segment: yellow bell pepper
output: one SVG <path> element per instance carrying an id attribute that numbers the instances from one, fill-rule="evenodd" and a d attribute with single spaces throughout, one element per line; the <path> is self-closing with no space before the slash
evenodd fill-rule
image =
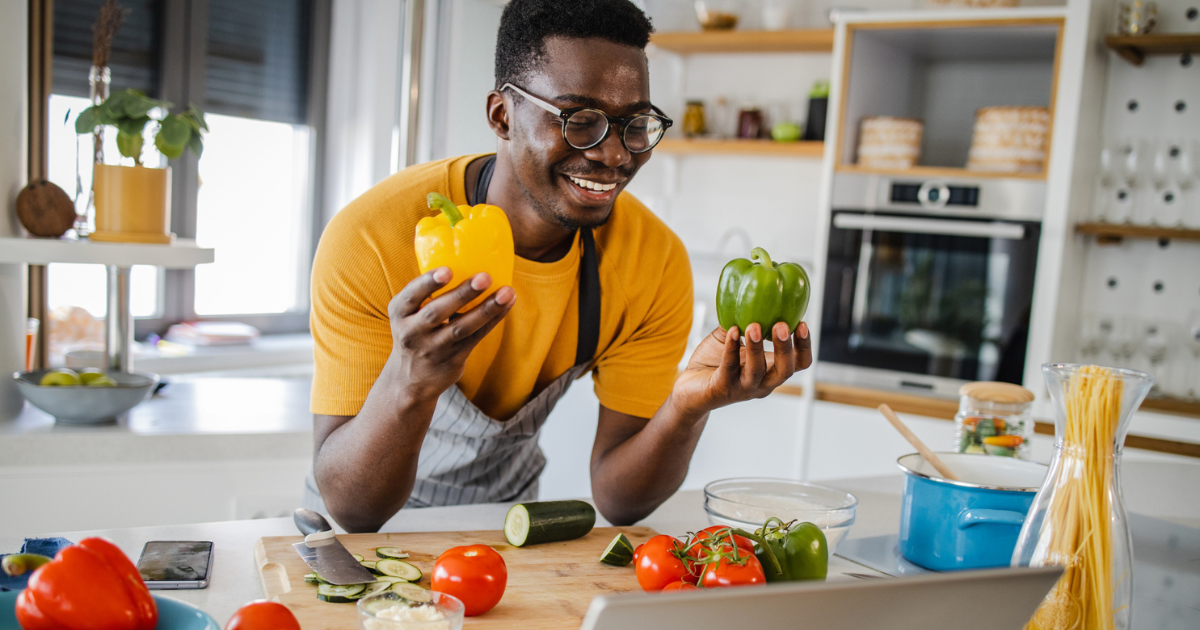
<path id="1" fill-rule="evenodd" d="M 462 313 L 475 307 L 500 288 L 512 284 L 514 261 L 514 243 L 510 224 L 503 210 L 497 206 L 485 204 L 456 206 L 450 199 L 436 192 L 430 192 L 427 197 L 428 206 L 432 209 L 440 210 L 441 214 L 423 218 L 416 224 L 415 251 L 421 273 L 440 267 L 449 267 L 453 273 L 452 279 L 433 294 L 432 299 L 450 290 L 479 273 L 489 273 L 493 282 L 486 291 L 458 311 Z"/>

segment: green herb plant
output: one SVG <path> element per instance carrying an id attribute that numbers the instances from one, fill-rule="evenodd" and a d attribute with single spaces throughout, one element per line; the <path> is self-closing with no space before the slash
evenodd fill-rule
<path id="1" fill-rule="evenodd" d="M 116 144 L 121 155 L 133 159 L 137 166 L 142 166 L 143 136 L 146 125 L 152 122 L 159 124 L 154 137 L 154 145 L 168 160 L 181 156 L 186 148 L 191 148 L 198 158 L 203 152 L 202 133 L 208 131 L 203 112 L 192 105 L 185 111 L 174 114 L 167 113 L 174 104 L 149 98 L 138 90 L 128 89 L 113 94 L 101 103 L 84 109 L 77 118 L 75 128 L 78 134 L 93 133 L 99 126 L 111 126 L 117 129 Z M 166 113 L 157 121 L 150 116 L 156 110 Z"/>

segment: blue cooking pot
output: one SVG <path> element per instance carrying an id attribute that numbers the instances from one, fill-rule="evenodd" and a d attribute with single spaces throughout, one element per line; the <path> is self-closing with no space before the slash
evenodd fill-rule
<path id="1" fill-rule="evenodd" d="M 905 474 L 899 541 L 900 552 L 908 560 L 927 569 L 939 571 L 991 568 L 1009 566 L 1021 526 L 1047 470 L 1045 465 L 1013 458 L 975 454 L 937 453 L 961 481 L 945 480 L 918 452 L 898 458 L 897 464 Z"/>

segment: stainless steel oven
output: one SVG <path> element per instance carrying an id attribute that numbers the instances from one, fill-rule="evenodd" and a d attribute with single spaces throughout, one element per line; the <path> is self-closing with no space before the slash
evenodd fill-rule
<path id="1" fill-rule="evenodd" d="M 913 178 L 838 174 L 833 181 L 833 208 L 826 264 L 817 379 L 825 381 L 954 397 L 962 383 L 979 380 L 1022 381 L 1045 192 L 1044 181 L 1011 178 L 918 180 Z"/>

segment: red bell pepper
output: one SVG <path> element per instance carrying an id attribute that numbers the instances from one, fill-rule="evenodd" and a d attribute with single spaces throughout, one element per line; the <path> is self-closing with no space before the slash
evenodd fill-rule
<path id="1" fill-rule="evenodd" d="M 28 586 L 18 597 L 15 611 L 18 622 L 24 630 L 155 630 L 158 618 L 157 606 L 134 565 L 117 546 L 102 538 L 88 538 L 75 545 L 62 549 L 53 561 L 37 569 L 30 578 Z"/>

